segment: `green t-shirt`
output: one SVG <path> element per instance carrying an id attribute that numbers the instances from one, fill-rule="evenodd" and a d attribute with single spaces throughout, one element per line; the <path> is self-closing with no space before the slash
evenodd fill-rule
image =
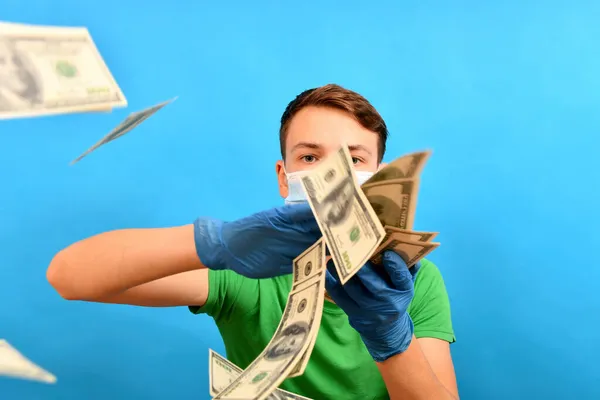
<path id="1" fill-rule="evenodd" d="M 203 307 L 189 307 L 194 314 L 206 313 L 214 319 L 224 341 L 228 360 L 244 369 L 261 353 L 269 342 L 280 322 L 292 284 L 292 274 L 270 279 L 249 279 L 230 271 L 210 271 L 208 300 Z M 317 400 L 332 399 L 356 400 L 379 399 L 390 399 L 377 367 L 367 350 L 359 335 L 349 324 L 347 315 L 335 304 L 325 300 L 321 324 L 312 354 L 303 375 L 285 380 L 279 388 Z M 432 262 L 422 259 L 420 271 L 416 275 L 414 296 L 408 310 L 414 324 L 414 333 L 417 338 L 437 338 L 452 343 L 455 339 L 452 326 L 449 301 L 443 279 L 438 269 Z"/>

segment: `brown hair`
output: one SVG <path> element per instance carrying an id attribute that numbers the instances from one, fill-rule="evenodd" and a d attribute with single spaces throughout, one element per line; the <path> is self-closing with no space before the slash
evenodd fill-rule
<path id="1" fill-rule="evenodd" d="M 287 106 L 281 118 L 280 133 L 280 144 L 282 157 L 285 161 L 285 152 L 287 135 L 287 131 L 294 116 L 302 109 L 308 106 L 317 106 L 333 108 L 344 111 L 350 114 L 359 122 L 361 126 L 377 134 L 379 138 L 378 149 L 378 161 L 381 162 L 386 149 L 386 143 L 388 136 L 388 129 L 382 117 L 369 102 L 369 101 L 359 94 L 335 84 L 330 84 L 316 88 L 309 89 L 301 93 L 293 100 Z"/>

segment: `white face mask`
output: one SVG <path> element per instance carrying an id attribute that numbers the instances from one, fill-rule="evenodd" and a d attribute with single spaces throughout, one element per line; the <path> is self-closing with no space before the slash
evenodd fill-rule
<path id="1" fill-rule="evenodd" d="M 293 204 L 302 203 L 307 201 L 305 193 L 302 186 L 301 179 L 304 176 L 308 175 L 311 171 L 298 171 L 291 173 L 286 173 L 288 184 L 288 195 L 285 199 L 285 204 Z M 374 175 L 374 172 L 366 171 L 355 171 L 358 183 L 361 185 L 364 183 Z"/>

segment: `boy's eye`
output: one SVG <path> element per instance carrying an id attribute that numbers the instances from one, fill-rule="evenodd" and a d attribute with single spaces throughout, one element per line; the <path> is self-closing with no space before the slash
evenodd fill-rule
<path id="1" fill-rule="evenodd" d="M 318 161 L 318 158 L 314 155 L 305 155 L 301 157 L 301 161 L 302 160 L 307 163 L 314 163 Z M 361 163 L 363 160 L 357 157 L 352 157 L 352 161 L 354 165 Z"/>

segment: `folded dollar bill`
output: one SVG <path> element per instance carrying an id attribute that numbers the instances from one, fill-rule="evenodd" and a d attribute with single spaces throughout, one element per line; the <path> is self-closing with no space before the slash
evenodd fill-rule
<path id="1" fill-rule="evenodd" d="M 56 378 L 54 375 L 40 367 L 28 359 L 12 346 L 5 339 L 0 339 L 0 376 L 32 380 L 40 382 L 52 384 L 56 382 Z"/>
<path id="2" fill-rule="evenodd" d="M 103 145 L 108 143 L 126 134 L 135 128 L 159 110 L 176 99 L 176 97 L 174 98 L 137 112 L 132 113 L 108 134 L 70 163 L 73 165 L 92 152 Z"/>

